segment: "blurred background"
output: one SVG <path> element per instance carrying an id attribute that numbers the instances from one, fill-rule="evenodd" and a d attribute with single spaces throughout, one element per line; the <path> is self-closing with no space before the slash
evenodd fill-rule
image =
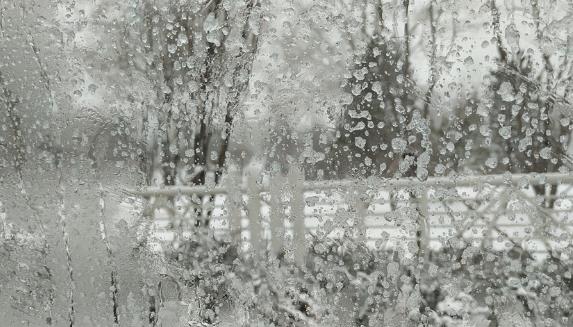
<path id="1" fill-rule="evenodd" d="M 196 323 L 289 326 L 323 325 L 358 326 L 444 325 L 503 326 L 570 326 L 571 299 L 571 155 L 573 51 L 573 2 L 565 0 L 446 0 L 238 0 L 63 0 L 59 1 L 7 0 L 0 2 L 0 258 L 0 317 L 10 326 L 186 326 Z M 271 290 L 276 281 L 293 281 L 291 289 Z M 256 263 L 259 249 L 273 263 Z M 478 231 L 473 224 L 478 214 L 485 217 Z M 437 275 L 459 278 L 455 286 Z M 274 244 L 276 226 L 282 242 Z M 446 207 L 446 197 L 458 202 Z M 319 277 L 309 282 L 308 271 Z M 338 277 L 338 263 L 346 269 Z"/>

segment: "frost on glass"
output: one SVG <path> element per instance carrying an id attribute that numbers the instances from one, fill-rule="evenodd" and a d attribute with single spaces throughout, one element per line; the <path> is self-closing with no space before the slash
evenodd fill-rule
<path id="1" fill-rule="evenodd" d="M 572 257 L 573 161 L 571 157 L 573 50 L 573 5 L 571 1 L 297 0 L 78 0 L 74 1 L 0 0 L 0 326 L 572 326 L 573 303 Z"/>

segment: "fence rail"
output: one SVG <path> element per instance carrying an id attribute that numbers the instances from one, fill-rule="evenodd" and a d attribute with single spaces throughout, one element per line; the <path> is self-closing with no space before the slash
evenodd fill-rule
<path id="1" fill-rule="evenodd" d="M 208 219 L 217 236 L 229 238 L 243 245 L 245 250 L 257 256 L 267 254 L 274 256 L 286 249 L 293 253 L 293 260 L 300 263 L 304 260 L 309 232 L 324 237 L 339 237 L 344 234 L 365 242 L 371 246 L 396 246 L 413 241 L 419 246 L 438 248 L 451 237 L 463 237 L 469 242 L 488 242 L 493 246 L 501 247 L 508 242 L 529 247 L 542 252 L 549 248 L 558 248 L 571 241 L 571 237 L 556 239 L 564 233 L 570 235 L 573 225 L 573 174 L 550 173 L 546 174 L 512 174 L 479 176 L 435 177 L 422 181 L 415 179 L 378 179 L 327 181 L 304 181 L 301 170 L 293 169 L 285 176 L 274 176 L 259 184 L 256 177 L 243 178 L 231 173 L 220 186 L 202 186 L 149 187 L 131 191 L 135 195 L 152 199 L 169 198 L 187 210 L 164 212 L 160 206 L 156 212 L 157 232 L 161 239 L 169 240 L 186 233 L 172 228 L 174 219 Z M 532 187 L 545 184 L 544 195 Z M 192 202 L 193 197 L 201 199 L 199 203 Z"/>
<path id="2" fill-rule="evenodd" d="M 362 181 L 377 187 L 390 188 L 425 187 L 427 188 L 438 187 L 451 187 L 474 186 L 483 184 L 498 185 L 515 185 L 519 184 L 526 185 L 560 184 L 573 184 L 573 173 L 532 173 L 528 174 L 504 174 L 473 176 L 431 177 L 425 180 L 420 180 L 416 178 L 385 179 L 375 178 L 369 178 Z M 131 194 L 145 197 L 156 196 L 198 195 L 219 194 L 225 194 L 231 189 L 225 184 L 209 186 L 205 185 L 191 186 L 174 186 L 152 187 L 143 187 L 138 189 L 130 190 Z M 353 187 L 357 184 L 356 180 L 329 180 L 325 181 L 305 181 L 302 187 L 304 191 L 342 188 Z M 269 185 L 263 185 L 260 191 L 265 192 L 269 190 Z M 238 189 L 243 192 L 248 190 L 243 186 Z"/>

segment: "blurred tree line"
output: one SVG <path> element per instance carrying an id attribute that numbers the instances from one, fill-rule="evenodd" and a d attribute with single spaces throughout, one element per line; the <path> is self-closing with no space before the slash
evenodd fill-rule
<path id="1" fill-rule="evenodd" d="M 520 43 L 515 23 L 509 22 L 502 33 L 501 14 L 495 1 L 487 1 L 480 10 L 488 12 L 491 20 L 484 25 L 492 36 L 491 41 L 494 51 L 487 54 L 493 65 L 485 75 L 482 90 L 471 89 L 450 96 L 455 97 L 446 108 L 436 99 L 435 84 L 454 82 L 440 79 L 447 67 L 440 66 L 437 59 L 439 49 L 446 47 L 438 41 L 439 28 L 448 5 L 429 1 L 425 6 L 428 31 L 424 34 L 426 49 L 414 49 L 410 43 L 412 30 L 410 20 L 409 1 L 402 1 L 399 7 L 404 19 L 403 31 L 389 30 L 384 13 L 386 6 L 374 1 L 372 7 L 364 6 L 365 16 L 370 14 L 373 28 L 367 29 L 368 20 L 363 18 L 360 32 L 341 39 L 364 43 L 362 47 L 355 47 L 353 63 L 342 90 L 348 94 L 348 100 L 331 131 L 333 142 L 317 142 L 321 136 L 330 133 L 324 130 L 315 131 L 313 148 L 322 154 L 319 162 L 308 161 L 305 166 L 309 178 L 331 178 L 379 176 L 384 177 L 426 177 L 469 172 L 491 174 L 507 172 L 520 173 L 568 172 L 571 163 L 567 154 L 570 144 L 570 113 L 571 65 L 570 51 L 571 37 L 567 37 L 565 51 L 550 53 L 543 48 L 543 41 L 549 37 L 539 25 L 551 26 L 551 10 L 557 7 L 545 6 L 545 17 L 537 1 L 532 1 L 520 9 L 528 14 L 538 49 L 527 47 L 525 42 Z M 413 51 L 423 51 L 429 62 L 428 79 L 421 88 L 412 74 L 412 55 Z M 463 64 L 472 65 L 475 59 L 467 56 Z"/>

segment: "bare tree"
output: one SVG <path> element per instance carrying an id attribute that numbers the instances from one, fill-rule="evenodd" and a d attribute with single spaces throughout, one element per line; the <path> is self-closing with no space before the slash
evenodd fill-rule
<path id="1" fill-rule="evenodd" d="M 508 26 L 505 32 L 505 38 L 502 37 L 500 22 L 500 13 L 495 1 L 491 0 L 490 5 L 494 34 L 499 57 L 496 68 L 492 73 L 493 79 L 490 86 L 492 112 L 487 123 L 493 131 L 489 141 L 500 150 L 493 157 L 498 157 L 499 165 L 493 171 L 510 171 L 514 173 L 531 172 L 543 173 L 556 171 L 561 167 L 567 167 L 570 161 L 566 153 L 570 136 L 570 128 L 563 122 L 570 119 L 566 113 L 558 110 L 557 103 L 569 101 L 554 91 L 568 82 L 570 72 L 567 68 L 570 58 L 564 57 L 562 66 L 554 67 L 553 58 L 540 47 L 539 56 L 542 62 L 541 69 L 536 68 L 532 54 L 519 48 L 519 36 L 514 27 Z M 537 1 L 531 1 L 536 38 L 541 45 L 542 33 L 539 27 L 540 11 Z M 548 186 L 547 191 L 545 185 L 539 185 L 534 188 L 538 194 L 543 195 L 548 191 L 550 195 L 555 195 L 556 185 Z M 552 206 L 554 201 L 548 201 L 545 205 Z M 508 50 L 507 43 L 514 45 Z"/>
<path id="2" fill-rule="evenodd" d="M 199 185 L 219 182 L 226 161 L 231 130 L 240 104 L 248 87 L 254 58 L 257 52 L 262 11 L 260 0 L 249 0 L 230 2 L 214 0 L 210 1 L 167 1 L 160 5 L 153 1 L 142 1 L 135 10 L 143 17 L 134 28 L 139 43 L 133 54 L 134 58 L 145 63 L 143 67 L 149 78 L 155 81 L 159 107 L 148 106 L 149 139 L 147 157 L 147 183 L 170 185 L 180 184 Z M 161 180 L 152 180 L 159 168 Z M 156 131 L 151 122 L 155 121 Z M 209 181 L 208 176 L 214 177 Z"/>

